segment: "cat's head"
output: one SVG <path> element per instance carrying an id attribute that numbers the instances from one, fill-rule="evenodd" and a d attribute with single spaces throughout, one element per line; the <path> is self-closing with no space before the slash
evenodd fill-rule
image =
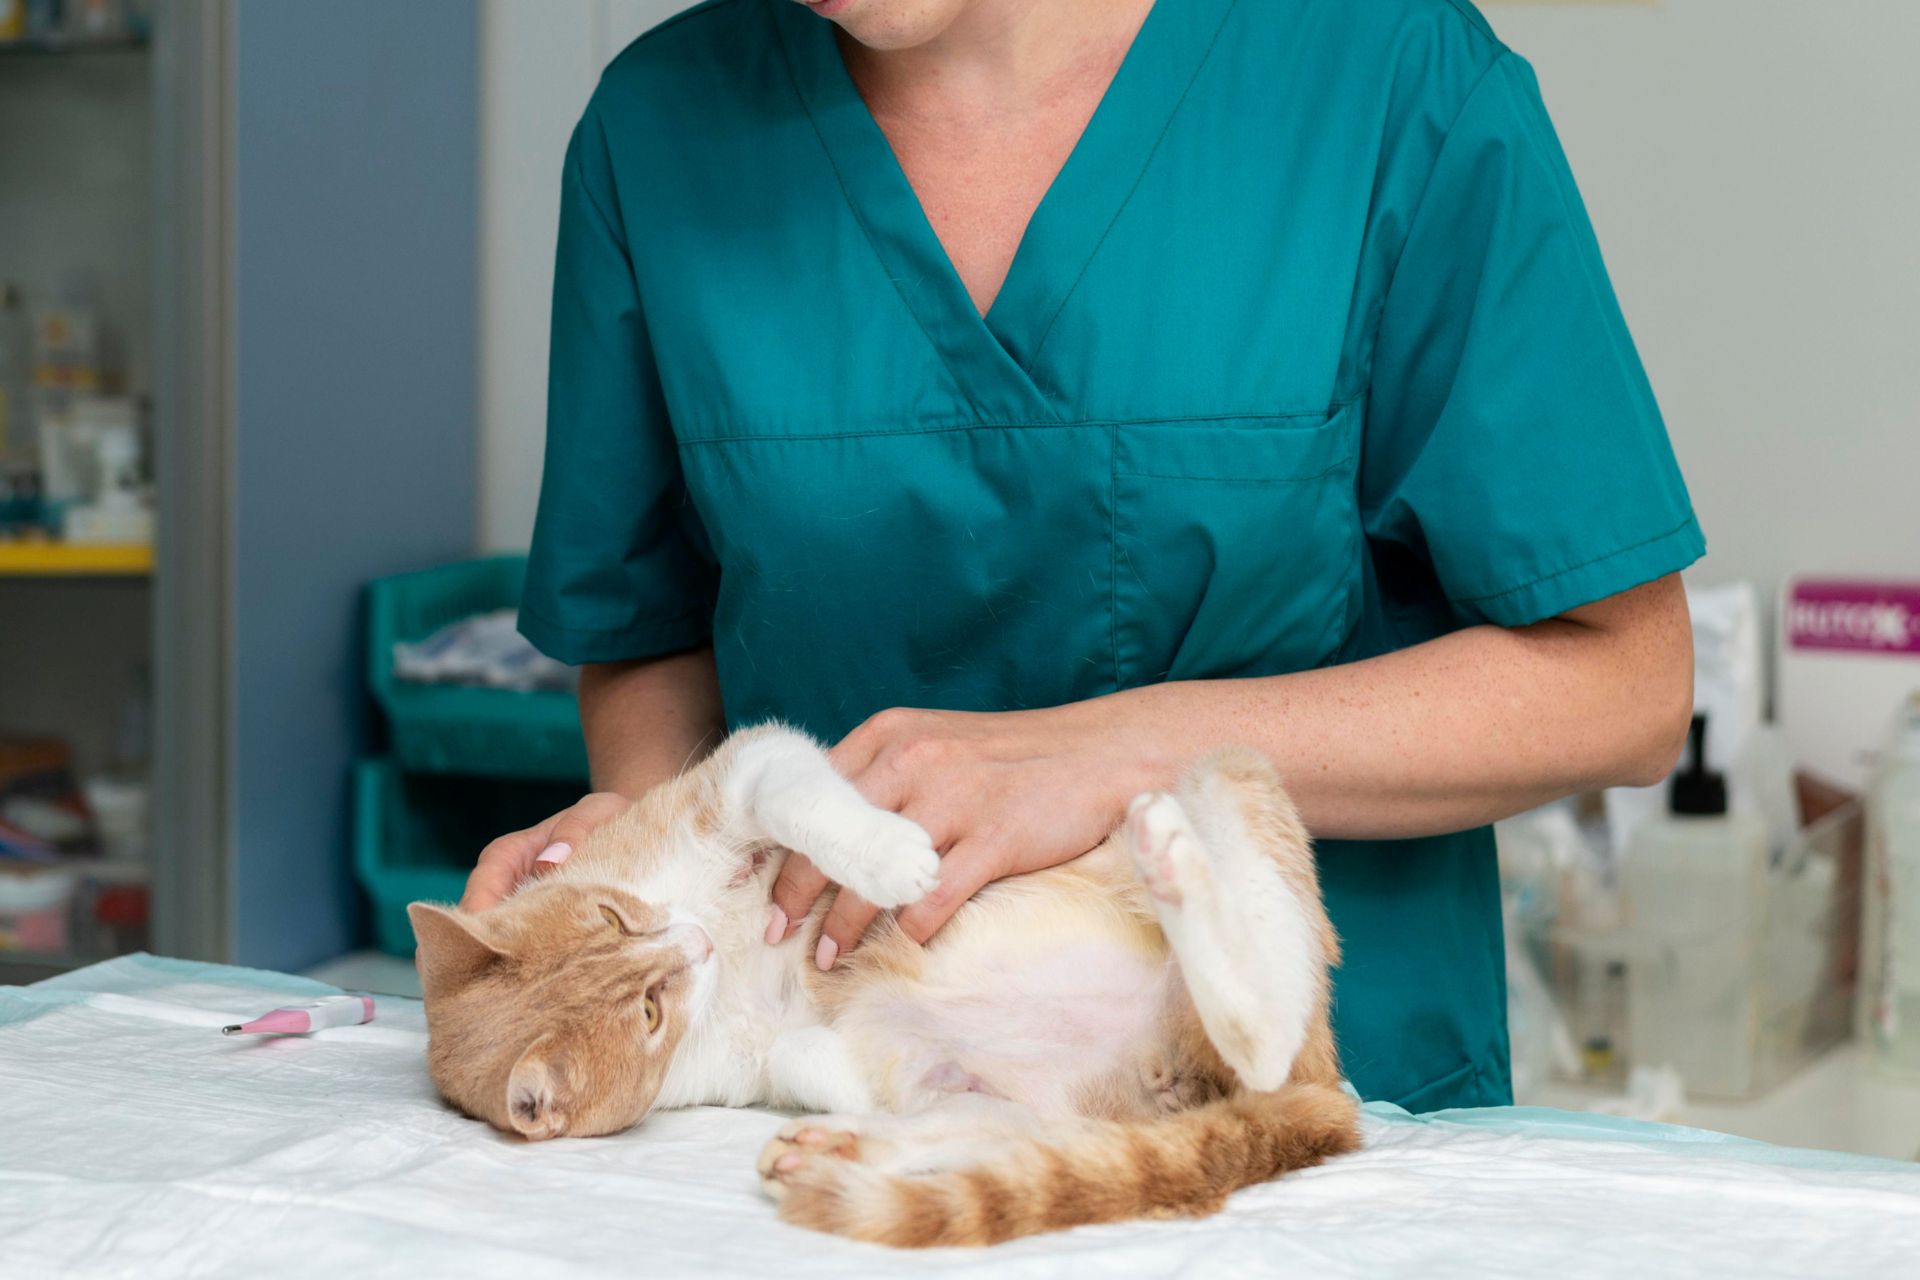
<path id="1" fill-rule="evenodd" d="M 428 1023 L 430 1072 L 442 1096 L 468 1114 L 530 1139 L 607 1134 L 628 1128 L 645 1116 L 658 1094 L 675 1051 L 711 985 L 712 943 L 698 926 L 671 923 L 665 911 L 614 887 L 551 881 L 527 888 L 495 908 L 475 914 L 419 902 L 410 907 Z"/>

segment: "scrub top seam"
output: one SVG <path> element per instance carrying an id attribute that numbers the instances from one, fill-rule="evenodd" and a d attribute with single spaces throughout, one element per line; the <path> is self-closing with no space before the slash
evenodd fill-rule
<path id="1" fill-rule="evenodd" d="M 1230 0 L 1203 54 L 1165 121 L 1135 179 L 1056 307 L 1032 350 L 1027 363 L 1029 369 L 1037 369 L 1041 355 L 1055 325 L 1117 224 L 1137 192 L 1194 86 L 1209 63 L 1220 37 L 1237 6 L 1237 0 Z"/>
<path id="2" fill-rule="evenodd" d="M 586 203 L 600 223 L 602 231 L 617 242 L 622 256 L 627 259 L 630 273 L 633 268 L 624 222 L 610 214 L 603 204 L 599 194 L 589 181 L 577 150 L 571 149 L 564 163 L 573 170 L 572 175 Z M 605 122 L 599 118 L 594 106 L 590 101 L 582 123 L 588 118 L 594 119 L 600 150 L 604 158 L 609 151 Z"/>
<path id="3" fill-rule="evenodd" d="M 1128 470 L 1115 470 L 1116 477 L 1173 481 L 1189 481 L 1210 484 L 1246 484 L 1250 485 L 1305 484 L 1315 483 L 1347 468 L 1354 461 L 1354 455 L 1350 454 L 1320 471 L 1305 476 L 1200 476 Z"/>
<path id="4" fill-rule="evenodd" d="M 1108 429 L 1110 473 L 1109 498 L 1109 527 L 1110 591 L 1109 598 L 1110 652 L 1113 676 L 1113 686 L 1116 691 L 1122 688 L 1118 640 L 1118 563 L 1119 559 L 1117 519 L 1118 497 L 1118 423 L 1110 423 Z"/>
<path id="5" fill-rule="evenodd" d="M 1502 52 L 1508 52 L 1508 48 L 1493 29 L 1485 16 L 1464 0 L 1445 0 L 1464 19 L 1469 27 L 1489 43 Z"/>
<path id="6" fill-rule="evenodd" d="M 1697 524 L 1697 515 L 1689 508 L 1686 518 L 1674 527 L 1632 543 L 1614 548 L 1604 553 L 1498 591 L 1470 596 L 1454 597 L 1454 604 L 1478 604 L 1496 600 L 1525 591 L 1556 579 L 1567 576 L 1672 537 Z"/>
<path id="7" fill-rule="evenodd" d="M 784 31 L 775 22 L 775 40 L 779 45 L 791 88 L 814 133 L 819 150 L 835 180 L 850 215 L 866 241 L 878 267 L 893 287 L 903 306 L 951 379 L 956 394 L 971 402 L 972 396 L 942 346 L 935 339 L 901 287 L 899 280 L 888 267 L 887 261 L 850 191 L 806 94 L 801 90 L 791 48 Z"/>
<path id="8" fill-rule="evenodd" d="M 982 429 L 1038 429 L 1101 428 L 1180 423 L 1207 423 L 1332 418 L 1366 397 L 1365 391 L 1321 409 L 1291 411 L 1181 415 L 1155 415 L 1121 418 L 1106 417 L 1074 420 L 1030 420 L 1002 421 L 978 419 L 961 423 L 825 433 L 738 433 L 714 436 L 678 436 L 680 445 L 709 445 L 756 441 L 835 440 L 961 432 Z"/>
<path id="9" fill-rule="evenodd" d="M 1565 178 L 1565 182 L 1554 182 L 1554 196 L 1561 213 L 1563 229 L 1572 235 L 1577 244 L 1589 246 L 1592 251 L 1576 254 L 1593 303 L 1602 308 L 1619 306 L 1590 215 L 1579 201 L 1578 183 L 1558 136 L 1551 133 L 1551 119 L 1544 117 L 1526 122 L 1520 133 L 1533 159 L 1546 171 Z M 1624 327 L 1610 335 L 1609 347 L 1616 365 L 1628 383 L 1634 382 L 1641 364 L 1630 334 Z M 1512 66 L 1529 81 L 1538 95 L 1537 73 L 1523 56 L 1509 52 Z M 1550 130 L 1544 137 L 1537 126 L 1544 120 Z M 1653 409 L 1658 413 L 1658 396 L 1653 396 Z"/>
<path id="10" fill-rule="evenodd" d="M 1373 375 L 1373 361 L 1378 348 L 1379 333 L 1414 230 L 1419 225 L 1448 145 L 1456 128 L 1497 67 L 1514 54 L 1496 41 L 1497 55 L 1482 71 L 1470 89 L 1465 93 L 1441 137 L 1419 195 L 1413 203 L 1406 224 L 1407 230 L 1396 251 L 1392 268 L 1387 274 L 1375 308 L 1365 353 L 1366 385 L 1371 386 Z"/>

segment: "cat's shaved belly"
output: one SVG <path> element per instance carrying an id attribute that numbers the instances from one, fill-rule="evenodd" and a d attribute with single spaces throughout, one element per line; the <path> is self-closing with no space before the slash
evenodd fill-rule
<path id="1" fill-rule="evenodd" d="M 876 1050 L 887 1066 L 878 1092 L 896 1109 L 913 1110 L 952 1092 L 974 1092 L 1009 1098 L 1054 1115 L 1081 1111 L 1087 1091 L 1115 1078 L 1134 1079 L 1143 1053 L 1161 1039 L 1170 970 L 1166 955 L 1155 939 L 1121 928 L 1088 931 L 1087 923 L 1020 919 L 1018 914 L 997 928 L 982 920 L 930 954 L 921 978 L 870 990 L 855 998 L 835 1019 L 836 1025 Z M 1073 939 L 1054 944 L 1048 935 Z"/>

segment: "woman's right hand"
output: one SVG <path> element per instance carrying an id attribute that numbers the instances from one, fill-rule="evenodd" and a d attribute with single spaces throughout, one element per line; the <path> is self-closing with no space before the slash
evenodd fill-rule
<path id="1" fill-rule="evenodd" d="M 459 905 L 464 911 L 481 911 L 500 903 L 525 879 L 563 863 L 587 834 L 624 810 L 631 804 L 627 797 L 612 791 L 589 794 L 577 803 L 534 826 L 502 836 L 490 842 L 481 853 Z"/>

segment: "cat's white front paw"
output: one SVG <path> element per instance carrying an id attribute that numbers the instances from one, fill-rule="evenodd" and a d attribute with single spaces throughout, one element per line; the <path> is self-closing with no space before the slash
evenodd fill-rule
<path id="1" fill-rule="evenodd" d="M 927 832 L 915 822 L 894 813 L 876 809 L 861 813 L 860 829 L 843 832 L 844 873 L 840 882 L 877 907 L 890 908 L 908 905 L 925 896 L 938 882 L 940 859 Z"/>

